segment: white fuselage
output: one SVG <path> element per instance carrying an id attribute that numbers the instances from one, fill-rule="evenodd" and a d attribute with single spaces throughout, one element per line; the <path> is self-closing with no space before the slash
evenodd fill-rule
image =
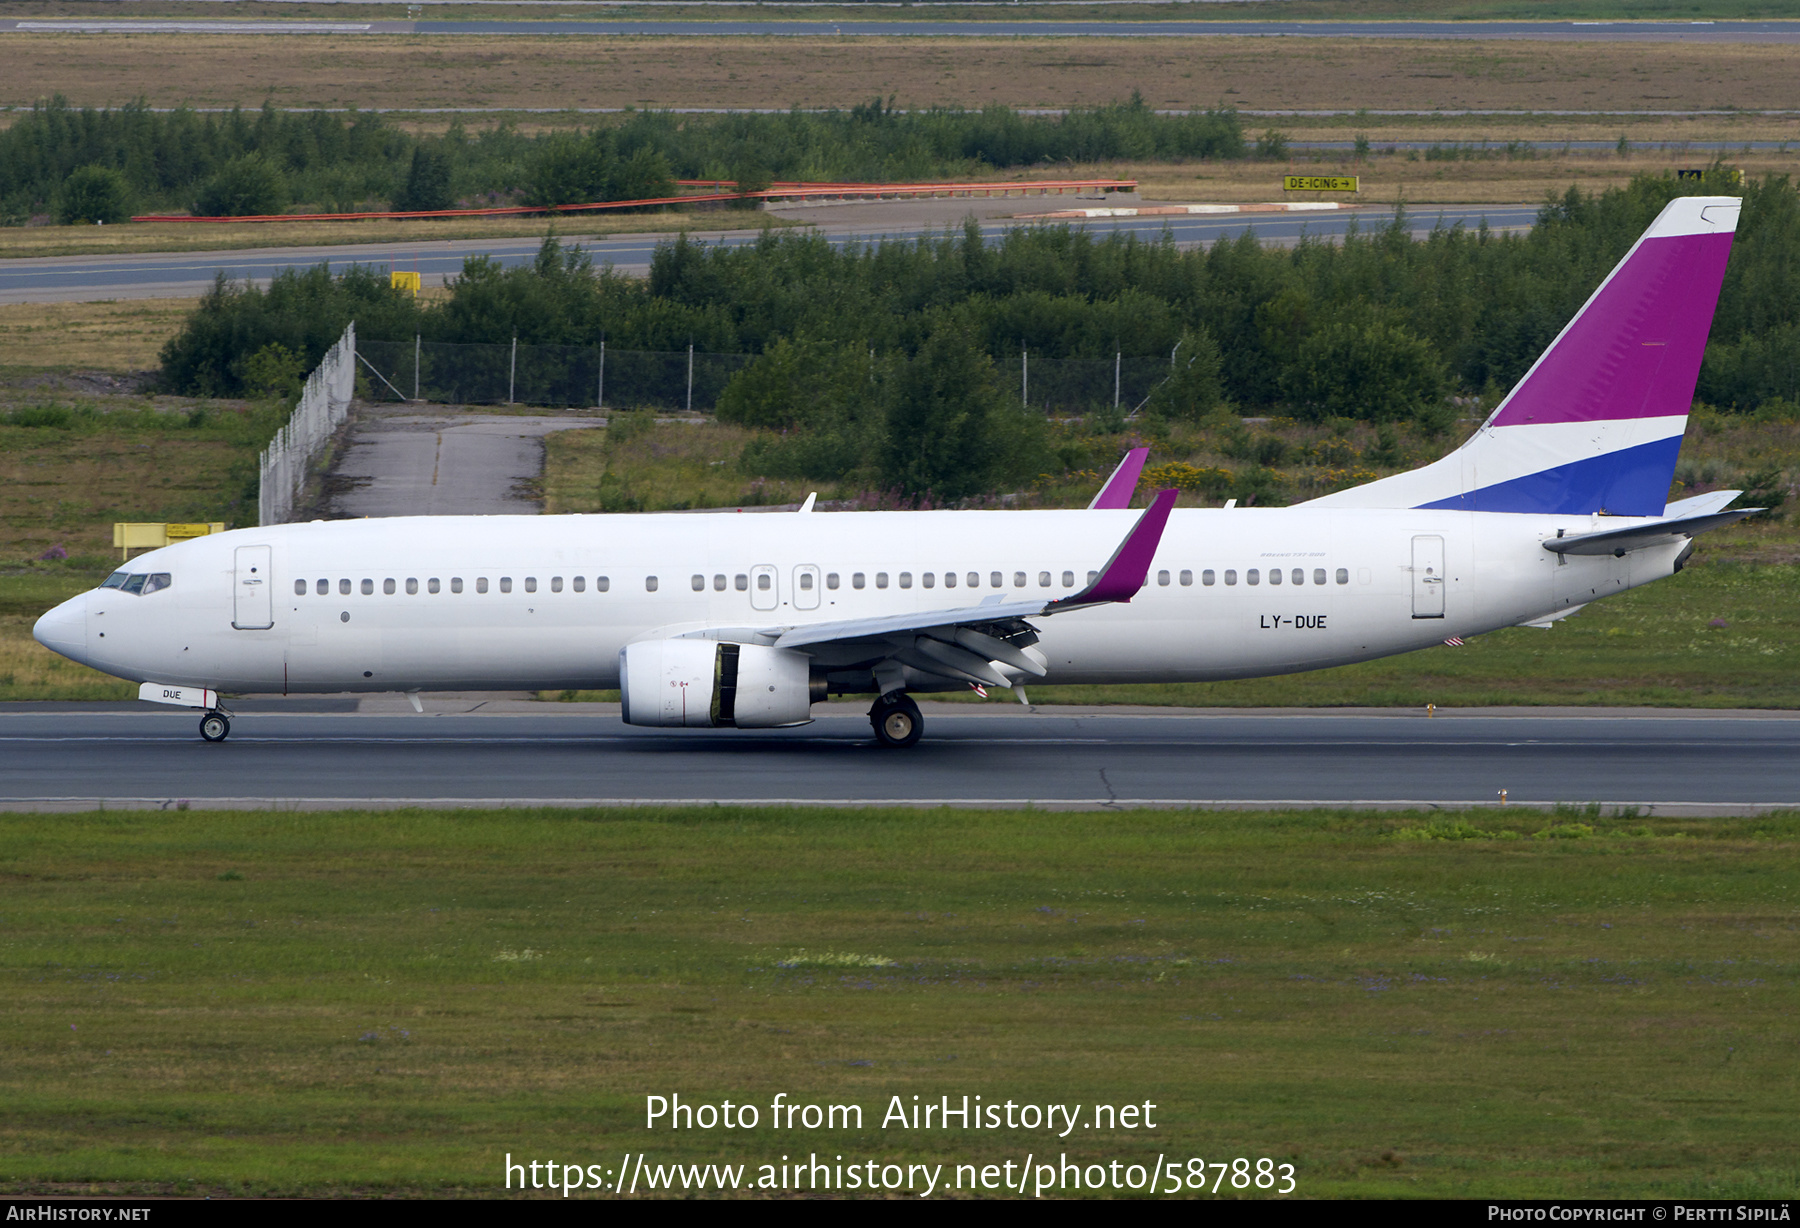
<path id="1" fill-rule="evenodd" d="M 47 615 L 39 630 L 56 650 L 122 678 L 231 692 L 286 692 L 616 688 L 623 645 L 709 627 L 757 629 L 966 606 L 1002 592 L 1010 599 L 1069 596 L 1103 565 L 1140 513 L 1134 511 L 938 512 L 406 518 L 325 522 L 240 530 L 170 546 L 130 560 L 128 571 L 168 573 L 169 587 L 147 595 L 95 589 Z M 1147 584 L 1132 601 L 1034 619 L 1051 684 L 1214 680 L 1296 672 L 1375 658 L 1546 617 L 1671 573 L 1680 550 L 1675 544 L 1616 557 L 1553 555 L 1542 540 L 1599 528 L 1597 516 L 1305 508 L 1175 510 L 1159 545 Z"/>

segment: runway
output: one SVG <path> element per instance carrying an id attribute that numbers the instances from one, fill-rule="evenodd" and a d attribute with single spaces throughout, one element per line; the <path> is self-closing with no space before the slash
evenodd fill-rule
<path id="1" fill-rule="evenodd" d="M 433 701 L 438 712 L 414 716 L 399 697 L 244 702 L 227 743 L 201 743 L 194 713 L 135 705 L 0 705 L 1 810 L 203 807 L 308 809 L 398 805 L 499 806 L 704 802 L 975 805 L 1073 807 L 1303 805 L 1494 805 L 1506 789 L 1508 805 L 1597 802 L 1667 815 L 1739 814 L 1800 805 L 1800 717 L 1791 714 L 1493 710 L 1456 713 L 1109 709 L 926 704 L 926 738 L 910 751 L 881 750 L 873 742 L 860 704 L 820 705 L 815 723 L 788 731 L 640 730 L 619 723 L 616 705 L 565 705 L 522 702 Z"/>
<path id="2" fill-rule="evenodd" d="M 890 20 L 860 21 L 769 20 L 659 21 L 652 20 L 434 21 L 126 20 L 69 18 L 0 20 L 0 33 L 311 34 L 649 37 L 880 37 L 1171 38 L 1244 37 L 1462 41 L 1491 40 L 1641 42 L 1800 43 L 1800 23 L 1781 21 L 1335 21 L 1289 22 L 1202 20 L 1060 21 L 1024 20 L 972 21 Z"/>
<path id="3" fill-rule="evenodd" d="M 71 301 L 157 297 L 194 297 L 206 292 L 220 273 L 233 280 L 265 284 L 282 270 L 311 268 L 324 261 L 337 273 L 356 263 L 416 271 L 432 286 L 460 273 L 468 256 L 485 255 L 507 268 L 531 262 L 542 241 L 527 239 L 441 241 L 129 255 L 79 256 L 0 260 L 0 303 Z M 1367 229 L 1390 224 L 1393 210 L 1373 208 L 1340 213 L 1108 218 L 1069 222 L 1099 236 L 1122 233 L 1153 240 L 1167 232 L 1179 246 L 1194 247 L 1252 232 L 1265 242 L 1291 245 L 1303 235 L 1340 236 L 1352 225 Z M 1436 224 L 1478 226 L 1484 218 L 1492 228 L 1527 228 L 1536 221 L 1536 205 L 1421 208 L 1407 215 L 1416 232 L 1429 232 Z M 646 274 L 657 246 L 673 234 L 636 234 L 624 236 L 567 236 L 563 242 L 583 246 L 598 264 L 609 263 L 622 272 Z M 911 240 L 955 228 L 953 221 L 928 225 L 883 224 L 871 218 L 868 223 L 840 222 L 817 227 L 836 245 L 887 238 Z M 759 231 L 690 232 L 691 239 L 732 247 L 756 243 Z M 1028 219 L 991 219 L 981 224 L 984 233 L 995 237 L 1014 227 L 1037 224 Z M 1056 208 L 1056 203 L 1020 203 L 1021 208 Z"/>

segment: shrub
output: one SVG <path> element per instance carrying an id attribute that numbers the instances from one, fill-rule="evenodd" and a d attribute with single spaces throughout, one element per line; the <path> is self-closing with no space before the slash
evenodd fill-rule
<path id="1" fill-rule="evenodd" d="M 259 154 L 251 154 L 229 161 L 203 183 L 195 200 L 194 212 L 200 216 L 221 217 L 256 216 L 280 214 L 289 202 L 288 185 L 280 169 Z"/>
<path id="2" fill-rule="evenodd" d="M 55 214 L 58 223 L 64 225 L 87 223 L 102 224 L 118 224 L 129 220 L 132 211 L 130 186 L 122 173 L 112 168 L 100 165 L 88 165 L 75 170 L 64 183 L 58 195 Z"/>

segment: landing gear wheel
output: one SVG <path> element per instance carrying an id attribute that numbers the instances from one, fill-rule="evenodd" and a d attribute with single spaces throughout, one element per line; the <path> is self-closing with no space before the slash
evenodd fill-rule
<path id="1" fill-rule="evenodd" d="M 916 703 L 902 691 L 880 697 L 872 707 L 868 716 L 876 738 L 883 747 L 904 748 L 913 746 L 921 736 L 923 728 L 922 716 Z"/>
<path id="2" fill-rule="evenodd" d="M 213 712 L 202 717 L 199 728 L 202 738 L 209 742 L 223 742 L 230 734 L 230 721 L 224 714 Z"/>

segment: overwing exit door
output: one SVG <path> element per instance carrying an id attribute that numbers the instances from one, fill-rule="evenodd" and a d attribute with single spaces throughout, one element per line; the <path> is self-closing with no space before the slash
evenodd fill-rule
<path id="1" fill-rule="evenodd" d="M 752 568 L 751 575 L 751 603 L 753 610 L 770 611 L 776 609 L 779 602 L 778 570 L 772 565 L 759 565 Z"/>
<path id="2" fill-rule="evenodd" d="M 1423 535 L 1412 538 L 1412 591 L 1413 615 L 1415 619 L 1444 618 L 1445 612 L 1444 538 L 1433 535 Z"/>
<path id="3" fill-rule="evenodd" d="M 237 629 L 269 629 L 272 625 L 271 546 L 241 546 L 235 550 L 233 627 Z"/>

